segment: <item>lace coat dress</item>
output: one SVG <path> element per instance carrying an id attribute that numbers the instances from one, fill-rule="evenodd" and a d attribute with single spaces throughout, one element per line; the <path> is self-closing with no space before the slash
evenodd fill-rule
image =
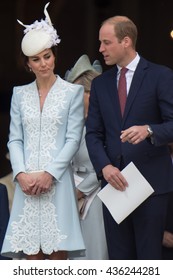
<path id="1" fill-rule="evenodd" d="M 2 255 L 18 258 L 23 257 L 27 254 L 37 254 L 40 249 L 46 254 L 50 254 L 54 251 L 65 250 L 69 252 L 69 256 L 79 256 L 83 253 L 85 248 L 81 232 L 76 199 L 74 188 L 74 181 L 70 163 L 79 146 L 82 133 L 84 119 L 83 116 L 83 87 L 78 85 L 74 85 L 65 81 L 58 76 L 56 81 L 50 90 L 46 98 L 42 111 L 40 111 L 39 97 L 35 81 L 27 85 L 14 87 L 11 105 L 11 113 L 10 134 L 8 144 L 14 179 L 19 172 L 30 172 L 42 170 L 46 171 L 53 175 L 54 179 L 54 183 L 51 189 L 48 193 L 33 196 L 24 194 L 17 182 L 13 202 L 10 218 L 2 249 Z"/>

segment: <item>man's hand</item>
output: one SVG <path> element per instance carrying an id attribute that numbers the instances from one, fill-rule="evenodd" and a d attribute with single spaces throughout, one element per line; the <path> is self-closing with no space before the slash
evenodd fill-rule
<path id="1" fill-rule="evenodd" d="M 148 136 L 148 130 L 147 132 L 148 125 L 143 125 L 145 126 L 133 126 L 125 130 L 121 131 L 121 135 L 120 138 L 123 143 L 128 142 L 132 144 L 138 144 L 142 141 L 146 139 Z"/>
<path id="2" fill-rule="evenodd" d="M 103 175 L 106 181 L 110 184 L 115 188 L 116 188 L 117 190 L 124 191 L 128 185 L 127 181 L 126 180 L 121 173 L 119 169 L 111 165 L 106 165 L 102 170 Z"/>
<path id="3" fill-rule="evenodd" d="M 166 231 L 164 231 L 163 244 L 163 246 L 170 248 L 173 248 L 173 233 Z"/>

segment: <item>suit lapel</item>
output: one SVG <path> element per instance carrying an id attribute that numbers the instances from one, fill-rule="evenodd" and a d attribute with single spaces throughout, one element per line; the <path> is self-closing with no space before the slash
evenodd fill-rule
<path id="1" fill-rule="evenodd" d="M 120 109 L 118 93 L 117 86 L 117 71 L 118 71 L 117 67 L 113 67 L 110 71 L 109 74 L 107 82 L 108 82 L 107 86 L 109 90 L 110 102 L 112 107 L 113 106 L 114 108 L 115 116 L 115 120 L 118 116 L 118 118 L 121 123 L 122 119 L 122 118 Z"/>

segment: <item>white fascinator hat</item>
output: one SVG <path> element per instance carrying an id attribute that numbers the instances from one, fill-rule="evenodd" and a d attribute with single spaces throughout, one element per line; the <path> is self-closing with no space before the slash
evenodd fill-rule
<path id="1" fill-rule="evenodd" d="M 33 24 L 29 25 L 24 25 L 21 21 L 17 20 L 19 24 L 20 24 L 26 28 L 24 31 L 24 36 L 21 43 L 21 48 L 24 55 L 29 56 L 33 56 L 41 52 L 46 49 L 56 45 L 60 43 L 60 40 L 56 30 L 54 28 L 51 22 L 47 9 L 49 2 L 44 7 L 45 20 L 39 20 L 41 21 L 36 20 Z"/>
<path id="2" fill-rule="evenodd" d="M 99 61 L 100 60 L 95 60 L 92 65 L 89 58 L 86 54 L 84 54 L 79 58 L 71 70 L 68 70 L 66 71 L 64 79 L 72 83 L 79 77 L 84 73 L 87 71 L 94 71 L 98 73 L 102 73 L 102 67 Z"/>

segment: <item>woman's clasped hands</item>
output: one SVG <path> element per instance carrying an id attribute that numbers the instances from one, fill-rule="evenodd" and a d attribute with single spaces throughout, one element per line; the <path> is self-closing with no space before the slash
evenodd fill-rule
<path id="1" fill-rule="evenodd" d="M 23 192 L 28 195 L 38 195 L 43 194 L 49 191 L 53 183 L 53 176 L 49 173 L 45 171 L 40 171 L 42 172 L 36 172 L 26 173 L 22 172 L 17 175 L 16 178 L 19 183 Z"/>

